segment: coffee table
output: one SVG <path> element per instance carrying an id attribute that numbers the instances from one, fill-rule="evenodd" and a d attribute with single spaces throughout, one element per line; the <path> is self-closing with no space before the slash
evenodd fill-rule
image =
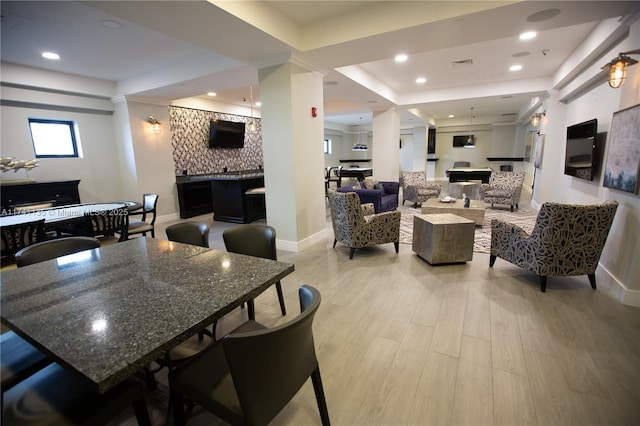
<path id="1" fill-rule="evenodd" d="M 485 210 L 485 206 L 483 201 L 475 200 L 470 200 L 470 208 L 463 208 L 463 200 L 458 199 L 454 202 L 450 203 L 445 203 L 441 202 L 436 198 L 431 198 L 422 204 L 421 214 L 432 214 L 451 213 L 473 221 L 474 221 L 476 225 L 482 226 L 484 222 Z"/>
<path id="2" fill-rule="evenodd" d="M 473 255 L 474 233 L 474 221 L 449 213 L 433 214 L 415 215 L 414 219 L 412 249 L 417 255 L 431 264 L 462 263 L 472 260 Z"/>

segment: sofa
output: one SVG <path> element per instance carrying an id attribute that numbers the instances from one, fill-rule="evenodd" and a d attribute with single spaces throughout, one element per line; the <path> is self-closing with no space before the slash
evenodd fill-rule
<path id="1" fill-rule="evenodd" d="M 342 186 L 335 191 L 343 193 L 347 192 L 354 192 L 359 196 L 361 204 L 372 203 L 376 214 L 383 212 L 396 210 L 398 207 L 398 201 L 400 182 L 384 181 L 377 181 L 371 178 L 367 178 L 354 186 Z"/>

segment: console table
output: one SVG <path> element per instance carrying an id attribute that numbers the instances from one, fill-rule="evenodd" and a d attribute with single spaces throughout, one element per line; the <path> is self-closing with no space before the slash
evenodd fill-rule
<path id="1" fill-rule="evenodd" d="M 492 168 L 482 168 L 456 167 L 458 168 L 451 168 L 446 171 L 446 173 L 449 178 L 449 182 L 462 182 L 472 180 L 480 180 L 484 183 L 488 183 L 492 172 Z"/>
<path id="2" fill-rule="evenodd" d="M 13 182 L 9 180 L 1 182 L 1 202 L 2 214 L 12 214 L 15 207 L 23 206 L 32 204 L 49 203 L 55 207 L 63 206 L 80 203 L 80 198 L 78 188 L 80 180 L 54 181 L 44 181 L 40 182 L 32 181 L 17 181 Z"/>

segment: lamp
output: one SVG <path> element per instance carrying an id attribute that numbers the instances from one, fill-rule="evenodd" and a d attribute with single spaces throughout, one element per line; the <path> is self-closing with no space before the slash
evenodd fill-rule
<path id="1" fill-rule="evenodd" d="M 252 89 L 252 85 L 250 85 L 250 89 L 251 115 L 251 121 L 249 125 L 249 131 L 251 132 L 255 132 L 257 128 L 255 121 L 253 117 L 253 102 Z"/>
<path id="2" fill-rule="evenodd" d="M 608 70 L 609 74 L 608 83 L 611 88 L 620 88 L 626 79 L 627 67 L 637 64 L 638 61 L 629 57 L 628 55 L 635 54 L 640 54 L 640 49 L 627 52 L 620 52 L 618 56 L 602 67 L 603 70 Z"/>
<path id="3" fill-rule="evenodd" d="M 531 125 L 534 127 L 538 127 L 539 123 L 540 125 L 541 117 L 546 116 L 546 111 L 543 112 L 534 114 L 531 118 Z"/>
<path id="4" fill-rule="evenodd" d="M 357 139 L 352 149 L 352 151 L 361 151 L 368 150 L 368 147 L 366 143 L 361 143 L 360 140 L 360 135 L 362 131 L 362 117 L 360 117 L 360 127 L 357 134 Z"/>
<path id="5" fill-rule="evenodd" d="M 161 130 L 160 126 L 161 124 L 161 122 L 160 122 L 152 116 L 148 116 L 150 117 L 147 120 L 147 122 L 153 126 L 153 129 L 154 133 L 159 134 Z"/>
<path id="6" fill-rule="evenodd" d="M 475 148 L 473 135 L 471 133 L 471 129 L 473 121 L 473 112 L 474 108 L 472 106 L 470 109 L 471 113 L 470 118 L 470 123 L 469 134 L 466 142 L 464 146 L 464 148 Z"/>

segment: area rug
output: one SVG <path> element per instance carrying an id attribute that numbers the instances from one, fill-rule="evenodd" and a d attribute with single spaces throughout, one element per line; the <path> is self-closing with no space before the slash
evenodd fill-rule
<path id="1" fill-rule="evenodd" d="M 485 217 L 483 226 L 476 226 L 474 241 L 474 252 L 483 253 L 489 253 L 491 240 L 491 220 L 496 219 L 511 223 L 519 226 L 527 232 L 531 232 L 534 226 L 537 215 L 536 211 L 524 209 L 519 209 L 513 212 L 505 210 L 486 208 Z M 413 216 L 420 213 L 420 209 L 411 208 L 402 206 L 399 210 L 401 211 L 400 242 L 406 244 L 412 244 L 413 226 Z"/>

